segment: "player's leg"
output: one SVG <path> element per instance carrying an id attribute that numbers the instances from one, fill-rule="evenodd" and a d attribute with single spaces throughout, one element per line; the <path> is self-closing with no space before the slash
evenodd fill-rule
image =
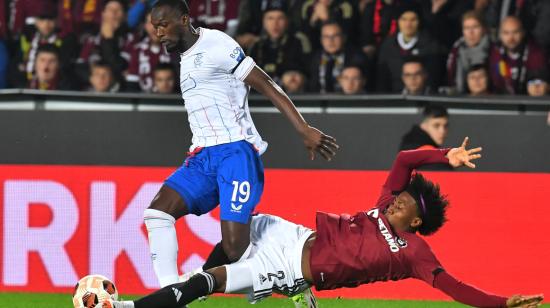
<path id="1" fill-rule="evenodd" d="M 150 251 L 154 269 L 161 287 L 174 283 L 178 281 L 177 256 L 178 248 L 175 224 L 176 219 L 188 213 L 187 206 L 180 196 L 176 191 L 165 185 L 163 185 L 151 203 L 148 209 L 144 210 L 144 220 L 148 233 Z"/>
<path id="2" fill-rule="evenodd" d="M 144 214 L 144 220 L 148 231 L 150 250 L 154 268 L 161 287 L 179 282 L 177 263 L 178 244 L 176 234 L 175 221 L 184 215 L 191 214 L 202 214 L 209 211 L 218 204 L 218 192 L 215 177 L 209 177 L 202 167 L 205 160 L 201 157 L 199 155 L 189 158 L 184 165 L 173 173 L 165 182 Z"/>
<path id="3" fill-rule="evenodd" d="M 200 297 L 215 293 L 248 293 L 252 288 L 252 275 L 248 265 L 241 263 L 237 263 L 227 266 L 217 267 L 204 272 L 199 273 L 191 277 L 188 281 L 167 286 L 153 293 L 134 301 L 112 302 L 114 308 L 179 308 L 195 300 Z"/>
<path id="4" fill-rule="evenodd" d="M 224 267 L 218 267 L 207 272 L 202 272 L 193 276 L 187 281 L 183 283 L 178 283 L 167 286 L 149 295 L 135 301 L 134 302 L 135 308 L 174 308 L 181 307 L 189 303 L 202 296 L 206 296 L 215 292 L 223 292 L 224 289 L 220 289 L 220 286 L 225 288 L 226 272 Z"/>
<path id="5" fill-rule="evenodd" d="M 202 267 L 203 270 L 207 270 L 224 264 L 228 264 L 231 263 L 231 262 L 225 253 L 221 240 L 220 242 L 216 244 L 210 253 Z"/>
<path id="6" fill-rule="evenodd" d="M 263 166 L 258 152 L 254 149 L 252 145 L 245 141 L 231 143 L 231 145 L 219 166 L 217 179 L 219 190 L 221 228 L 222 234 L 222 245 L 223 251 L 230 262 L 235 262 L 242 258 L 246 258 L 247 252 L 250 248 L 250 217 L 260 199 L 263 192 L 264 183 Z"/>

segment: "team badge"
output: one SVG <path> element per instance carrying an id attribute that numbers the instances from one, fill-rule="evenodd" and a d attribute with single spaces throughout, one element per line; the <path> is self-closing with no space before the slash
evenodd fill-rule
<path id="1" fill-rule="evenodd" d="M 396 241 L 398 245 L 402 248 L 408 247 L 407 246 L 407 241 L 405 239 L 398 237 L 396 237 Z"/>

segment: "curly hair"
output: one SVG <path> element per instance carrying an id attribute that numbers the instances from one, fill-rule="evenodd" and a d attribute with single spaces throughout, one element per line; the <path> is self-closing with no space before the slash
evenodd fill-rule
<path id="1" fill-rule="evenodd" d="M 406 189 L 407 192 L 415 199 L 422 222 L 417 231 L 421 234 L 426 236 L 434 233 L 447 221 L 446 216 L 446 210 L 449 204 L 446 195 L 441 195 L 439 185 L 427 180 L 421 173 L 415 173 L 412 177 L 410 182 Z"/>

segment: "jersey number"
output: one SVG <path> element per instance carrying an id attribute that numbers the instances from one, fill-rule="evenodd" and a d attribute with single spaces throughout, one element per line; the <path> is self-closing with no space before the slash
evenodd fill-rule
<path id="1" fill-rule="evenodd" d="M 239 183 L 238 181 L 233 181 L 232 183 L 234 187 L 233 186 L 233 191 L 231 201 L 233 202 L 237 202 L 237 196 L 238 198 L 238 202 L 240 203 L 244 203 L 248 201 L 250 196 L 250 185 L 248 181 L 244 181 Z"/>

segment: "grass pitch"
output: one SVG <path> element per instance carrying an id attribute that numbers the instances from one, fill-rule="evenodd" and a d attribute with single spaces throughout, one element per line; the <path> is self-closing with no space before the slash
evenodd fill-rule
<path id="1" fill-rule="evenodd" d="M 19 308 L 53 308 L 72 307 L 71 298 L 69 294 L 52 294 L 30 293 L 0 293 L 0 307 Z M 366 308 L 372 307 L 389 308 L 397 308 L 408 307 L 419 308 L 468 307 L 461 304 L 450 302 L 415 301 L 375 300 L 328 299 L 318 299 L 319 303 L 319 307 Z M 253 305 L 248 304 L 244 298 L 234 297 L 210 297 L 206 302 L 196 302 L 188 306 L 195 308 L 266 308 L 293 308 L 294 306 L 290 300 L 285 298 L 269 298 L 257 304 Z M 124 299 L 130 299 L 137 298 L 136 296 L 120 296 Z M 541 307 L 550 308 L 550 304 L 546 304 Z"/>

